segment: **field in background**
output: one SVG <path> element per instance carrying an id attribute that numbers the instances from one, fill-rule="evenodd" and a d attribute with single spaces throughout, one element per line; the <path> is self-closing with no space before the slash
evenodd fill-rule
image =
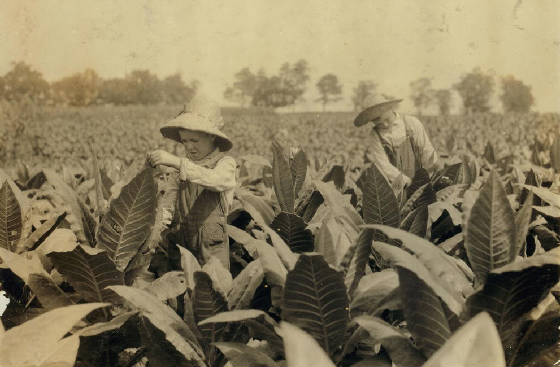
<path id="1" fill-rule="evenodd" d="M 157 128 L 163 121 L 174 116 L 180 108 L 167 106 L 146 107 L 142 106 L 124 107 L 56 108 L 39 109 L 28 106 L 19 107 L 3 106 L 0 129 L 0 167 L 11 168 L 20 160 L 31 167 L 38 166 L 58 169 L 65 165 L 75 166 L 83 164 L 91 156 L 89 146 L 91 142 L 100 159 L 128 164 L 134 161 L 143 160 L 147 151 L 160 148 L 181 154 L 181 148 L 161 137 Z M 223 113 L 226 124 L 224 130 L 233 139 L 235 146 L 231 154 L 237 158 L 250 154 L 260 155 L 271 158 L 271 138 L 276 135 L 291 145 L 300 145 L 306 152 L 309 158 L 320 162 L 341 163 L 360 166 L 369 143 L 370 135 L 367 126 L 360 129 L 352 127 L 353 113 L 341 112 L 276 114 L 268 110 L 250 110 L 226 108 Z M 560 121 L 559 114 L 502 115 L 487 114 L 468 116 L 427 116 L 421 117 L 437 150 L 443 155 L 459 156 L 465 153 L 481 155 L 488 141 L 494 146 L 497 158 L 511 156 L 518 164 L 530 160 L 534 149 L 546 151 L 551 143 Z"/>

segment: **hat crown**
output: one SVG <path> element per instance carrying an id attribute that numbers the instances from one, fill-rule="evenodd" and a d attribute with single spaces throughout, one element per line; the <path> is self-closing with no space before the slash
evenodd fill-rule
<path id="1" fill-rule="evenodd" d="M 364 101 L 364 106 L 372 106 L 388 102 L 395 99 L 391 98 L 387 98 L 387 96 L 388 95 L 375 93 L 376 94 L 371 94 L 366 97 Z"/>

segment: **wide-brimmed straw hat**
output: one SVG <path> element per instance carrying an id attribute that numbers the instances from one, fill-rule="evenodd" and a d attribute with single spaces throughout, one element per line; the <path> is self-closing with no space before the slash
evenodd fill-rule
<path id="1" fill-rule="evenodd" d="M 378 119 L 382 114 L 391 109 L 403 100 L 401 99 L 391 99 L 387 98 L 383 95 L 377 94 L 366 100 L 366 105 L 370 106 L 364 110 L 356 117 L 354 121 L 354 125 L 358 127 L 364 125 L 369 122 Z"/>
<path id="2" fill-rule="evenodd" d="M 195 96 L 185 107 L 184 111 L 174 118 L 166 122 L 160 127 L 160 131 L 164 137 L 181 142 L 179 131 L 182 129 L 203 132 L 216 136 L 216 144 L 220 151 L 228 151 L 232 148 L 233 144 L 230 138 L 220 130 L 223 128 L 224 122 L 219 107 L 216 103 L 212 102 L 201 96 Z"/>

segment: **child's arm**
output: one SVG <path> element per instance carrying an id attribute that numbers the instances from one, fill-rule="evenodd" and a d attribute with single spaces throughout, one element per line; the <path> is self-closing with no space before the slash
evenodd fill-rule
<path id="1" fill-rule="evenodd" d="M 226 156 L 219 161 L 213 169 L 203 167 L 198 165 L 187 158 L 181 158 L 179 168 L 179 176 L 181 180 L 186 181 L 186 180 L 203 186 L 215 191 L 225 191 L 234 188 L 236 185 L 236 163 L 234 159 Z"/>

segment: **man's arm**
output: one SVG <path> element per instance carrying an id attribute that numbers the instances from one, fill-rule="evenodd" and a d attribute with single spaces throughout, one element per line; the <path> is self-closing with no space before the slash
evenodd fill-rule
<path id="1" fill-rule="evenodd" d="M 439 156 L 437 152 L 434 148 L 426 131 L 422 123 L 416 118 L 411 116 L 412 117 L 407 117 L 413 134 L 413 138 L 420 154 L 421 161 L 422 167 L 429 171 L 431 171 L 438 168 L 437 164 L 439 159 Z"/>
<path id="2" fill-rule="evenodd" d="M 373 161 L 377 166 L 384 173 L 391 183 L 397 183 L 401 181 L 405 184 L 409 185 L 412 179 L 402 173 L 398 168 L 391 164 L 381 142 L 381 138 L 378 133 L 374 129 L 373 136 L 373 140 L 371 146 L 370 154 L 373 158 Z"/>

